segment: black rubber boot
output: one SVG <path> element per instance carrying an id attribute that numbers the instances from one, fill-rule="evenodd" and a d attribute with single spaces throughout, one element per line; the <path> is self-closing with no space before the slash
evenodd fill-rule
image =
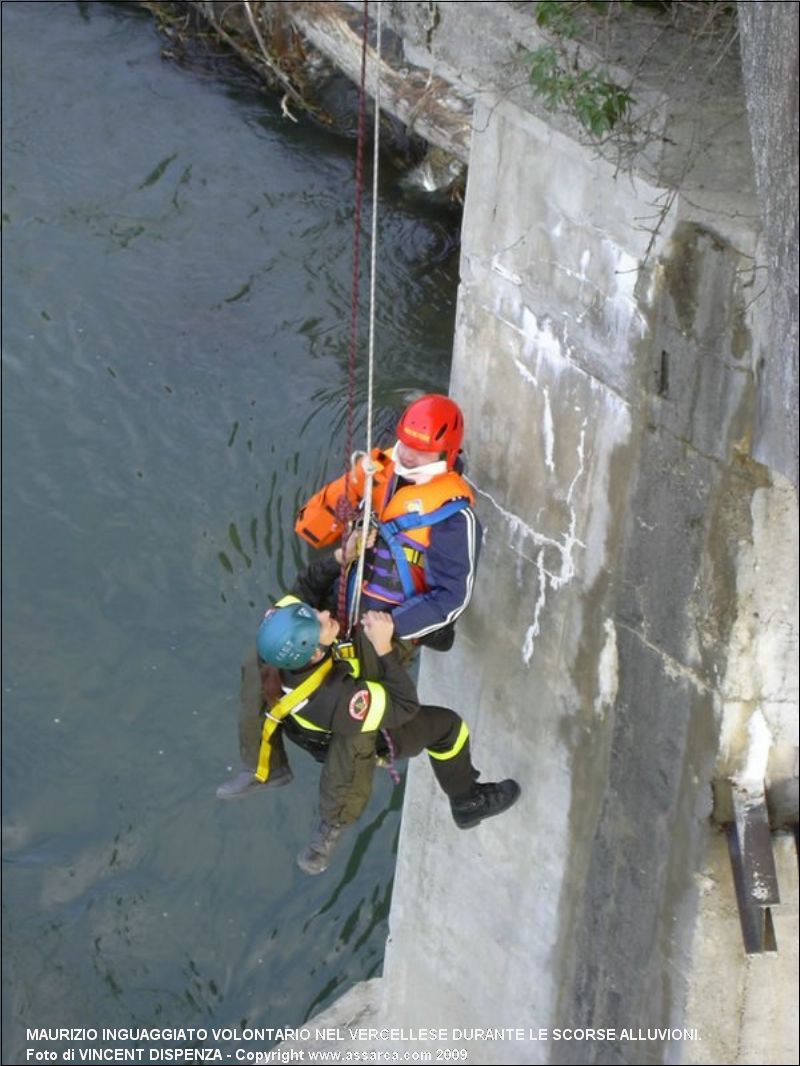
<path id="1" fill-rule="evenodd" d="M 333 826 L 321 820 L 319 826 L 311 841 L 299 854 L 297 858 L 298 865 L 303 872 L 312 876 L 323 873 L 327 868 L 344 829 L 344 826 Z"/>
<path id="2" fill-rule="evenodd" d="M 251 769 L 244 769 L 234 778 L 218 787 L 216 791 L 217 798 L 224 800 L 233 800 L 240 799 L 264 789 L 280 787 L 289 784 L 293 778 L 292 770 L 287 767 L 278 767 L 270 776 L 266 782 L 258 780 Z"/>
<path id="3" fill-rule="evenodd" d="M 497 783 L 475 784 L 470 793 L 463 797 L 451 800 L 451 810 L 456 825 L 463 830 L 477 825 L 486 818 L 503 813 L 515 803 L 521 792 L 519 785 L 512 778 Z"/>

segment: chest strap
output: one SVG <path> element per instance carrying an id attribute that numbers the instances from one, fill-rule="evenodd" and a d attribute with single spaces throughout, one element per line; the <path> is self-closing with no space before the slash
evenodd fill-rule
<path id="1" fill-rule="evenodd" d="M 284 695 L 268 712 L 263 725 L 258 763 L 254 777 L 263 782 L 269 778 L 271 751 L 271 739 L 284 718 L 318 689 L 333 666 L 333 660 L 328 658 L 296 688 Z"/>
<path id="2" fill-rule="evenodd" d="M 414 512 L 407 513 L 387 522 L 380 522 L 378 526 L 379 532 L 389 549 L 396 567 L 405 598 L 409 599 L 417 593 L 411 570 L 412 563 L 399 536 L 404 532 L 423 527 L 432 527 L 470 506 L 468 498 L 458 498 L 447 503 L 428 514 L 421 514 Z"/>

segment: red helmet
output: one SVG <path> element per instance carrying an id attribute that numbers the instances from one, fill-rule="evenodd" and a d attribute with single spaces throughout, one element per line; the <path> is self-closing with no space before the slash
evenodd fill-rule
<path id="1" fill-rule="evenodd" d="M 419 450 L 446 454 L 448 468 L 452 469 L 462 445 L 464 422 L 463 415 L 458 405 L 448 397 L 440 394 L 429 394 L 411 403 L 401 416 L 397 429 L 397 436 L 400 441 L 410 447 Z"/>

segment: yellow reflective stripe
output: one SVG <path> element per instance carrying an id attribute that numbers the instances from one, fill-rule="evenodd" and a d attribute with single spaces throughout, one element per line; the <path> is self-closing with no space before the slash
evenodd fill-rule
<path id="1" fill-rule="evenodd" d="M 330 731 L 309 721 L 298 714 L 294 714 L 293 719 L 304 728 L 312 731 L 323 732 L 330 732 Z"/>
<path id="2" fill-rule="evenodd" d="M 362 725 L 362 732 L 367 732 L 374 731 L 378 729 L 385 713 L 387 700 L 385 688 L 380 684 L 375 682 L 367 681 L 366 685 L 370 693 L 371 698 L 369 711 Z"/>
<path id="3" fill-rule="evenodd" d="M 275 607 L 284 607 L 289 605 L 304 602 L 293 594 L 287 594 L 276 602 Z"/>
<path id="4" fill-rule="evenodd" d="M 370 694 L 370 708 L 362 725 L 362 732 L 374 731 L 379 728 L 386 708 L 386 692 L 383 686 L 374 682 L 365 682 Z M 295 713 L 292 718 L 302 726 L 310 730 L 320 732 L 330 732 L 330 730 L 315 724 Z"/>
<path id="5" fill-rule="evenodd" d="M 269 766 L 271 751 L 271 738 L 283 718 L 310 696 L 321 684 L 333 666 L 333 660 L 329 658 L 323 661 L 316 670 L 297 687 L 282 697 L 269 711 L 269 716 L 264 721 L 257 769 L 254 776 L 261 781 L 267 781 L 269 774 Z"/>
<path id="6" fill-rule="evenodd" d="M 426 748 L 427 753 L 431 758 L 439 760 L 448 760 L 457 756 L 463 748 L 469 737 L 469 731 L 466 723 L 462 721 L 461 727 L 457 738 L 452 747 L 446 752 L 436 752 Z"/>

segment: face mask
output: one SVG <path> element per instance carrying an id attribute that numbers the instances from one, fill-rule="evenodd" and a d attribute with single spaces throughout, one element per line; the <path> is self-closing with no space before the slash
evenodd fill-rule
<path id="1" fill-rule="evenodd" d="M 396 444 L 393 451 L 393 458 L 395 466 L 395 472 L 402 478 L 418 485 L 427 483 L 435 477 L 447 472 L 447 460 L 437 460 L 417 467 L 407 468 L 401 462 L 398 455 L 398 448 Z"/>

